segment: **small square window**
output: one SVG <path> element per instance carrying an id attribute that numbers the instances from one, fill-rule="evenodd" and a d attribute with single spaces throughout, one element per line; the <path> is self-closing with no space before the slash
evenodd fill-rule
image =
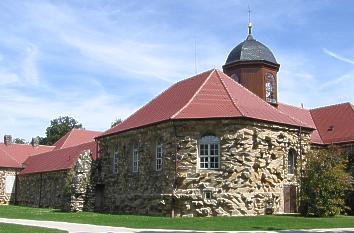
<path id="1" fill-rule="evenodd" d="M 212 198 L 212 191 L 208 190 L 206 191 L 204 191 L 204 198 L 208 200 L 211 200 Z"/>

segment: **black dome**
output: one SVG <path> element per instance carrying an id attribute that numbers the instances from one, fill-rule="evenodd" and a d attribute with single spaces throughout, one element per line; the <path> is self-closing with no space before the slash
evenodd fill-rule
<path id="1" fill-rule="evenodd" d="M 226 61 L 226 65 L 237 61 L 267 61 L 273 63 L 278 64 L 273 54 L 269 48 L 268 48 L 263 44 L 254 39 L 250 33 L 246 39 L 246 40 L 242 42 L 233 49 L 230 53 Z"/>

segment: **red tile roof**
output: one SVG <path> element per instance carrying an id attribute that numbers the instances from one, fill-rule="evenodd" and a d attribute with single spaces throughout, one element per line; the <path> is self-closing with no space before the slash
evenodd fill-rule
<path id="1" fill-rule="evenodd" d="M 255 119 L 294 126 L 302 126 L 306 128 L 311 128 L 311 126 L 292 118 L 273 107 L 241 85 L 220 71 L 213 69 L 188 79 L 176 83 L 162 93 L 118 125 L 104 132 L 100 137 L 159 122 L 175 119 L 188 119 L 238 117 L 242 117 Z"/>
<path id="2" fill-rule="evenodd" d="M 84 143 L 94 141 L 94 138 L 100 135 L 102 132 L 86 130 L 82 129 L 73 129 L 67 133 L 54 144 L 56 150 L 57 149 L 61 149 L 65 148 L 70 147 Z"/>
<path id="3" fill-rule="evenodd" d="M 0 143 L 0 167 L 7 167 L 20 168 L 22 167 L 22 163 L 29 157 L 34 155 L 53 150 L 55 148 L 52 146 L 45 146 L 39 145 L 41 146 L 33 147 L 32 145 L 24 144 L 13 144 L 5 145 L 4 143 Z"/>
<path id="4" fill-rule="evenodd" d="M 341 104 L 333 105 L 309 110 L 315 123 L 317 129 L 322 139 L 324 144 L 341 143 L 350 142 L 354 142 L 354 106 L 350 103 L 343 103 Z"/>
<path id="5" fill-rule="evenodd" d="M 354 142 L 354 106 L 350 103 L 344 103 L 335 105 L 322 107 L 309 110 L 300 108 L 293 106 L 283 104 L 279 104 L 279 109 L 285 113 L 316 128 L 316 130 L 312 132 L 311 137 L 312 143 L 317 144 L 324 144 L 341 143 Z"/>
<path id="6" fill-rule="evenodd" d="M 86 143 L 74 146 L 56 150 L 40 154 L 30 157 L 24 162 L 27 166 L 18 174 L 21 175 L 44 172 L 50 172 L 54 171 L 67 170 L 73 167 L 77 160 L 80 154 L 85 150 L 89 149 L 95 158 L 96 152 L 96 142 L 92 142 Z"/>
<path id="7" fill-rule="evenodd" d="M 305 122 L 305 123 L 313 128 L 316 128 L 316 126 L 313 120 L 311 115 L 310 110 L 293 106 L 281 103 L 278 104 L 278 109 L 283 112 L 299 120 L 300 121 Z M 322 140 L 317 130 L 314 130 L 311 134 L 311 142 L 317 144 L 323 144 Z"/>

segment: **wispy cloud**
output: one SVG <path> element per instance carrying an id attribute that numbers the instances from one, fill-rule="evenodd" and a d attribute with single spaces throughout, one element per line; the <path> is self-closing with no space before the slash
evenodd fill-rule
<path id="1" fill-rule="evenodd" d="M 336 59 L 347 63 L 352 64 L 354 65 L 354 60 L 347 58 L 331 51 L 325 48 L 322 50 L 328 55 Z"/>
<path id="2" fill-rule="evenodd" d="M 63 115 L 70 115 L 76 118 L 88 129 L 105 130 L 116 117 L 124 118 L 166 88 L 173 82 L 194 75 L 194 41 L 197 40 L 197 63 L 199 73 L 214 66 L 220 69 L 232 47 L 245 38 L 247 29 L 247 8 L 242 1 L 218 1 L 206 3 L 198 0 L 185 2 L 161 1 L 117 1 L 56 1 L 44 0 L 31 2 L 5 0 L 0 2 L 0 94 L 0 131 L 24 138 L 43 134 L 51 119 Z M 291 2 L 275 1 L 264 2 L 256 0 L 252 2 L 255 37 L 275 51 L 275 55 L 281 64 L 279 75 L 280 101 L 298 105 L 302 102 L 307 106 L 319 106 L 342 100 L 353 100 L 354 97 L 345 97 L 343 93 L 354 93 L 353 87 L 345 84 L 352 84 L 352 70 L 344 70 L 335 81 L 322 71 L 324 66 L 321 60 L 322 51 L 313 58 L 308 55 L 319 47 L 307 49 L 307 40 L 303 36 L 308 28 L 314 29 L 308 22 L 318 22 L 314 18 L 327 6 L 332 11 L 331 2 L 317 1 L 312 2 L 297 0 Z M 329 55 L 353 65 L 353 60 L 340 56 L 328 50 L 323 50 Z M 314 44 L 319 44 L 315 37 L 316 33 L 307 33 Z M 331 45 L 319 45 L 321 50 L 324 46 L 332 49 Z"/>

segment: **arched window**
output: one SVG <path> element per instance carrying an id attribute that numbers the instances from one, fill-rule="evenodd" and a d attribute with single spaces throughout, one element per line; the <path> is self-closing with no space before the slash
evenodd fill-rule
<path id="1" fill-rule="evenodd" d="M 205 136 L 200 139 L 199 144 L 199 168 L 204 169 L 218 169 L 220 166 L 220 140 L 218 137 L 214 136 Z"/>
<path id="2" fill-rule="evenodd" d="M 296 165 L 296 154 L 294 150 L 292 149 L 290 149 L 288 153 L 288 174 L 294 174 L 295 169 Z"/>
<path id="3" fill-rule="evenodd" d="M 276 83 L 275 78 L 273 74 L 268 72 L 265 77 L 265 87 L 266 101 L 270 103 L 276 103 L 276 96 L 275 92 L 276 90 Z"/>

